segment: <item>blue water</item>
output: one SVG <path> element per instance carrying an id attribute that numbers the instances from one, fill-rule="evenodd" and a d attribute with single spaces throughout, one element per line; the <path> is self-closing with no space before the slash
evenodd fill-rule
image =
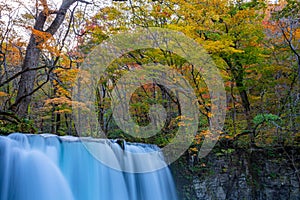
<path id="1" fill-rule="evenodd" d="M 0 199 L 3 200 L 101 200 L 176 200 L 177 198 L 175 189 L 171 173 L 167 167 L 153 172 L 145 173 L 129 173 L 115 170 L 103 164 L 97 160 L 89 153 L 77 137 L 58 137 L 50 134 L 40 135 L 28 135 L 15 133 L 5 137 L 0 135 Z M 156 147 L 151 145 L 139 144 L 126 144 L 125 148 L 132 149 L 136 152 L 154 151 Z M 151 160 L 146 160 L 139 162 L 132 160 L 128 160 L 128 164 L 134 166 L 142 165 L 146 163 L 151 163 Z M 109 148 L 119 148 L 116 152 L 120 152 L 121 147 L 118 145 L 113 145 Z M 103 142 L 98 145 L 108 145 Z M 116 155 L 117 158 L 122 155 Z"/>

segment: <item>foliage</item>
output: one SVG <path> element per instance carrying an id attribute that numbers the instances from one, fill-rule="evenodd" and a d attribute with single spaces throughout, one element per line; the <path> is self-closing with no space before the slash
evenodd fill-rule
<path id="1" fill-rule="evenodd" d="M 57 13 L 54 5 L 46 1 L 36 1 L 39 3 L 28 6 L 28 11 L 19 15 L 10 4 L 1 3 L 1 15 L 11 20 L 0 20 L 0 25 L 6 28 L 0 30 L 0 111 L 14 111 L 18 105 L 19 81 L 26 56 L 28 43 L 18 32 L 17 24 L 23 27 L 22 31 L 32 35 L 36 42 L 35 50 L 41 51 L 36 65 L 33 89 L 37 88 L 30 96 L 30 103 L 26 110 L 30 124 L 23 121 L 17 125 L 6 120 L 1 120 L 3 132 L 19 131 L 28 132 L 36 132 L 29 127 L 34 124 L 40 132 L 48 132 L 60 134 L 76 134 L 72 115 L 74 106 L 88 108 L 83 102 L 75 102 L 71 97 L 71 90 L 76 84 L 76 78 L 86 57 L 96 46 L 112 35 L 127 30 L 133 30 L 138 27 L 156 27 L 167 28 L 182 32 L 203 46 L 213 59 L 222 74 L 227 94 L 227 114 L 225 124 L 221 134 L 220 142 L 226 141 L 242 147 L 252 144 L 263 146 L 290 145 L 298 145 L 300 120 L 299 93 L 300 74 L 299 53 L 299 3 L 294 0 L 280 1 L 276 5 L 262 0 L 243 1 L 221 0 L 192 0 L 188 1 L 176 0 L 157 1 L 147 0 L 135 0 L 128 3 L 116 2 L 108 6 L 94 7 L 89 4 L 81 5 L 82 2 L 69 9 L 61 26 L 54 35 L 45 29 L 50 26 Z M 187 126 L 180 121 L 181 113 L 177 95 L 158 84 L 152 83 L 136 89 L 130 100 L 130 114 L 138 126 L 145 126 L 150 122 L 149 115 L 150 107 L 155 104 L 161 104 L 168 113 L 166 123 L 158 134 L 149 138 L 134 138 L 124 133 L 116 124 L 112 116 L 111 93 L 121 75 L 142 69 L 147 63 L 158 63 L 168 66 L 182 75 L 194 89 L 197 97 L 196 102 L 200 112 L 198 132 L 188 152 L 192 155 L 197 155 L 204 138 L 210 136 L 209 124 L 212 116 L 210 94 L 201 74 L 196 72 L 194 67 L 184 59 L 174 53 L 157 49 L 138 49 L 125 54 L 111 63 L 108 67 L 105 77 L 100 78 L 98 87 L 96 104 L 99 124 L 109 138 L 123 138 L 130 141 L 148 142 L 164 146 L 174 137 L 179 126 Z M 31 14 L 41 12 L 47 19 L 43 27 L 34 27 L 37 17 Z M 85 82 L 89 76 L 83 76 Z"/>
<path id="2" fill-rule="evenodd" d="M 257 114 L 259 115 L 255 116 L 253 120 L 254 124 L 259 125 L 257 124 L 261 124 L 265 122 L 275 122 L 281 119 L 280 118 L 280 117 L 276 115 L 272 114 Z"/>
<path id="3" fill-rule="evenodd" d="M 5 121 L 0 120 L 0 135 L 7 135 L 14 132 L 27 133 L 35 133 L 37 132 L 37 128 L 35 126 L 33 121 L 25 118 L 26 119 L 22 119 L 19 123 L 8 123 Z"/>

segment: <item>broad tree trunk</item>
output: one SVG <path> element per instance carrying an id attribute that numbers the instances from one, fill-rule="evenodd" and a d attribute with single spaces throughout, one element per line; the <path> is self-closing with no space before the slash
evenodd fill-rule
<path id="1" fill-rule="evenodd" d="M 38 48 L 39 42 L 38 44 L 36 36 L 32 32 L 28 45 L 26 49 L 26 53 L 23 65 L 21 69 L 27 72 L 23 73 L 22 74 L 19 82 L 19 86 L 17 95 L 16 100 L 12 108 L 13 111 L 20 117 L 26 117 L 28 114 L 28 108 L 30 104 L 32 95 L 35 91 L 34 90 L 35 81 L 37 70 L 29 70 L 38 67 L 41 50 Z M 64 0 L 61 5 L 60 9 L 57 11 L 50 12 L 46 6 L 43 11 L 40 12 L 35 22 L 34 29 L 38 31 L 43 31 L 46 20 L 49 14 L 57 14 L 54 20 L 46 31 L 44 31 L 46 35 L 47 34 L 54 35 L 64 20 L 66 13 L 70 6 L 78 0 Z M 44 41 L 38 41 L 41 42 L 46 42 Z"/>
<path id="2" fill-rule="evenodd" d="M 28 107 L 30 103 L 31 99 L 32 92 L 34 88 L 35 79 L 36 75 L 36 71 L 34 70 L 30 70 L 29 69 L 35 68 L 39 65 L 38 64 L 40 53 L 40 49 L 36 47 L 38 45 L 35 37 L 32 33 L 30 39 L 30 40 L 28 45 L 26 49 L 26 53 L 22 69 L 23 70 L 29 70 L 23 73 L 20 78 L 18 91 L 15 103 L 13 108 L 12 108 L 19 117 L 25 117 L 28 113 Z M 43 12 L 41 12 L 38 17 L 35 24 L 34 29 L 41 31 L 42 30 L 45 23 L 47 17 L 45 16 Z"/>

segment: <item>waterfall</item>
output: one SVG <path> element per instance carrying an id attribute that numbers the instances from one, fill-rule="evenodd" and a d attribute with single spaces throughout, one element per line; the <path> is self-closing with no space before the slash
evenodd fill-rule
<path id="1" fill-rule="evenodd" d="M 61 137 L 49 134 L 38 135 L 14 133 L 6 137 L 0 135 L 0 200 L 99 200 L 177 200 L 175 188 L 170 171 L 167 167 L 151 172 L 145 173 L 131 173 L 117 170 L 110 168 L 93 157 L 78 138 L 69 136 Z M 156 146 L 152 145 L 126 143 L 124 148 L 136 152 L 145 152 L 158 150 Z M 106 145 L 106 148 L 111 148 L 117 154 L 123 151 L 118 144 L 109 145 L 105 142 L 98 142 L 98 145 Z M 144 163 L 149 164 L 151 160 L 146 160 L 139 162 L 130 159 L 126 160 L 122 160 L 130 165 L 138 167 Z M 161 157 L 157 157 L 152 160 L 164 159 Z M 118 158 L 123 155 L 117 155 L 114 157 Z"/>

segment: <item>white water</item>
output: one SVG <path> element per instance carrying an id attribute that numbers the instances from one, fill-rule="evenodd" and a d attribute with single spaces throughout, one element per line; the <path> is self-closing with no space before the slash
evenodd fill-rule
<path id="1" fill-rule="evenodd" d="M 15 133 L 5 137 L 0 135 L 0 199 L 3 200 L 102 200 L 176 200 L 177 198 L 175 189 L 171 174 L 168 168 L 161 169 L 154 172 L 144 173 L 128 173 L 111 169 L 97 160 L 89 153 L 81 142 L 75 137 L 58 137 L 50 134 L 38 135 L 27 135 Z M 131 151 L 145 153 L 143 152 L 154 151 L 158 148 L 152 145 L 138 144 L 126 144 L 124 148 Z M 117 159 L 122 157 L 122 150 L 118 144 L 109 145 L 105 142 L 97 142 L 97 145 L 104 145 L 105 149 L 111 148 Z M 127 162 L 129 166 L 140 168 L 144 164 L 148 165 L 152 163 L 151 158 L 139 162 L 135 160 L 122 158 L 123 164 Z M 161 161 L 162 157 L 159 156 L 152 159 Z"/>

